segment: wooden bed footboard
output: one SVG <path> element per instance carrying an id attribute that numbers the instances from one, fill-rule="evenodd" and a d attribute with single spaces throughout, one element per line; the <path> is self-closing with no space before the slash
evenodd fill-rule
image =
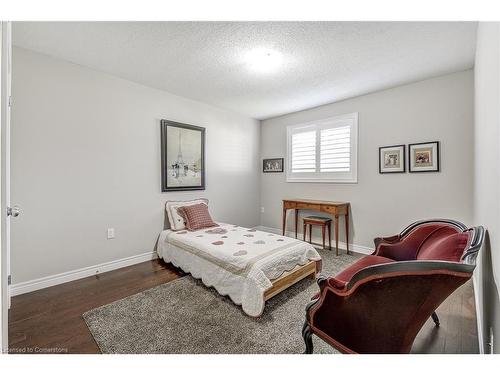
<path id="1" fill-rule="evenodd" d="M 264 292 L 264 300 L 266 301 L 283 291 L 294 284 L 308 276 L 310 276 L 314 279 L 316 278 L 316 274 L 320 271 L 321 267 L 321 260 L 319 261 L 311 261 L 304 265 L 296 267 L 292 271 L 286 272 L 283 275 L 276 279 L 272 280 L 272 286 Z"/>

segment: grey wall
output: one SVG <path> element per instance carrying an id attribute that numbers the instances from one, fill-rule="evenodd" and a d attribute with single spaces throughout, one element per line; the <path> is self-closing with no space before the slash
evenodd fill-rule
<path id="1" fill-rule="evenodd" d="M 287 183 L 285 173 L 262 175 L 261 194 L 261 204 L 265 210 L 261 217 L 261 226 L 281 228 L 281 199 L 295 197 L 317 199 L 347 201 L 351 202 L 352 212 L 353 244 L 371 247 L 374 236 L 395 234 L 414 220 L 433 217 L 450 217 L 470 224 L 472 219 L 473 133 L 473 72 L 469 70 L 407 85 L 263 121 L 261 131 L 261 157 L 286 157 L 286 126 L 352 112 L 359 112 L 359 135 L 358 184 Z M 378 174 L 378 147 L 436 140 L 441 142 L 441 173 L 395 174 Z M 293 220 L 289 220 L 289 229 L 291 229 Z"/>
<path id="2" fill-rule="evenodd" d="M 500 85 L 500 28 L 499 23 L 480 23 L 478 28 L 475 70 L 475 149 L 474 222 L 488 227 L 488 234 L 474 275 L 476 290 L 476 300 L 480 310 L 478 318 L 481 322 L 482 344 L 485 352 L 489 352 L 490 330 L 495 334 L 494 352 L 500 353 L 500 304 L 499 300 L 500 256 L 500 193 L 499 189 L 500 163 L 500 97 L 499 93 Z"/>
<path id="3" fill-rule="evenodd" d="M 209 198 L 214 219 L 252 227 L 259 223 L 259 190 L 260 178 L 259 139 L 260 127 L 257 121 L 198 102 L 182 98 L 26 50 L 14 48 L 13 64 L 12 161 L 12 202 L 22 207 L 24 214 L 12 222 L 12 282 L 17 283 L 151 251 L 164 224 L 164 201 L 174 199 Z M 159 120 L 163 118 L 206 127 L 206 156 L 207 170 L 205 191 L 160 193 L 160 127 Z M 107 227 L 115 227 L 116 239 L 106 240 Z"/>

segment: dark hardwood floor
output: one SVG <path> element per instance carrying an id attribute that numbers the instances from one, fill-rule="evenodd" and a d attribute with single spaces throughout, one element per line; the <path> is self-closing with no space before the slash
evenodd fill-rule
<path id="1" fill-rule="evenodd" d="M 101 353 L 82 317 L 83 313 L 96 307 L 101 306 L 175 279 L 182 275 L 178 270 L 160 260 L 154 260 L 75 281 L 18 296 L 12 298 L 11 308 L 9 312 L 9 352 L 15 353 L 27 351 L 34 352 L 49 349 L 72 353 Z"/>
<path id="2" fill-rule="evenodd" d="M 82 318 L 84 312 L 109 303 L 180 277 L 183 273 L 159 260 L 154 260 L 30 293 L 13 297 L 9 317 L 9 349 L 11 353 L 36 353 L 40 352 L 81 353 L 101 353 Z M 431 319 L 425 324 L 415 341 L 412 352 L 417 353 L 478 353 L 478 344 L 472 283 L 468 282 L 460 288 L 443 303 L 438 310 L 441 326 L 437 329 Z"/>
<path id="3" fill-rule="evenodd" d="M 479 347 L 477 331 L 477 325 L 473 287 L 472 280 L 470 280 L 458 289 L 439 307 L 437 311 L 441 324 L 439 328 L 435 327 L 433 321 L 429 319 L 417 336 L 412 349 L 412 353 L 451 353 L 474 354 L 479 353 Z"/>

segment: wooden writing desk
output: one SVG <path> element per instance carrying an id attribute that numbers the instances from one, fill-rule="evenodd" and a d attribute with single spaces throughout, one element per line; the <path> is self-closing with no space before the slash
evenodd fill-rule
<path id="1" fill-rule="evenodd" d="M 321 201 L 317 200 L 297 199 L 285 199 L 283 202 L 283 235 L 285 235 L 286 227 L 286 214 L 288 209 L 295 209 L 295 238 L 297 238 L 298 220 L 298 216 L 299 210 L 310 210 L 328 213 L 335 216 L 334 224 L 336 247 L 336 253 L 338 256 L 338 239 L 339 227 L 338 220 L 340 215 L 344 215 L 345 220 L 346 242 L 347 254 L 349 254 L 349 202 Z"/>

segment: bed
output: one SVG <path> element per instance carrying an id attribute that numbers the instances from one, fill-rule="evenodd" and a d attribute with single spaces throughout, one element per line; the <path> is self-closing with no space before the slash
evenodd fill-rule
<path id="1" fill-rule="evenodd" d="M 309 276 L 314 279 L 321 268 L 321 257 L 311 244 L 288 237 L 230 224 L 218 223 L 220 226 L 192 231 L 167 229 L 161 232 L 157 249 L 159 257 L 199 279 L 208 287 L 214 287 L 222 296 L 229 296 L 234 303 L 242 306 L 243 311 L 249 316 L 256 317 L 262 314 L 266 301 L 300 280 Z"/>

